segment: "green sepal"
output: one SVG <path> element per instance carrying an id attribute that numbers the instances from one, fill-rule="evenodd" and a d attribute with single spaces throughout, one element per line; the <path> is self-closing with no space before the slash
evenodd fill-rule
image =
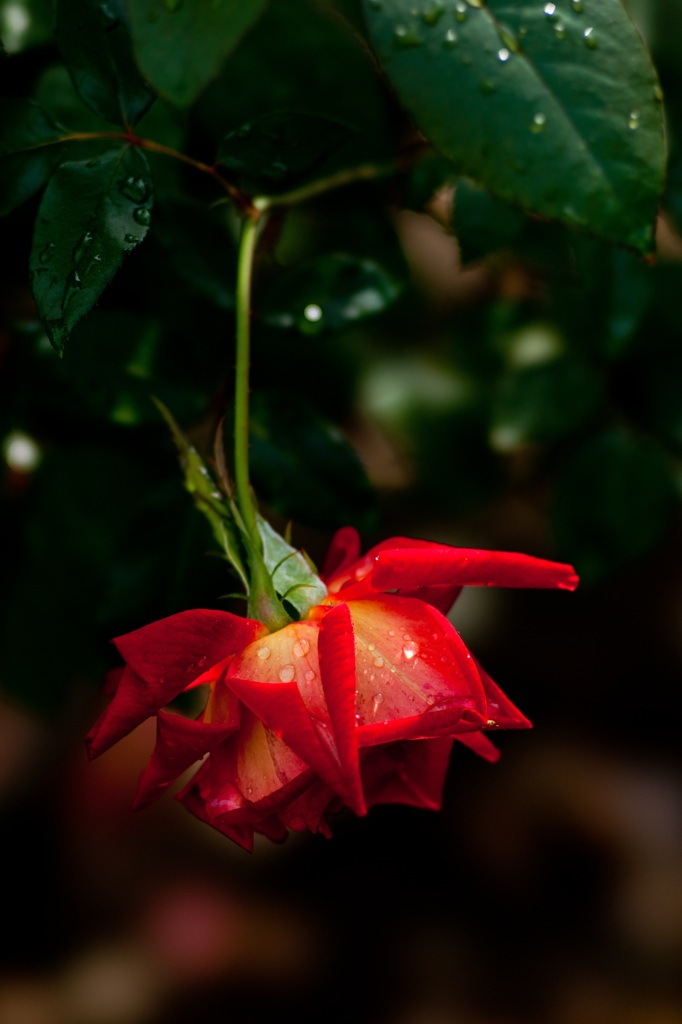
<path id="1" fill-rule="evenodd" d="M 315 568 L 304 552 L 293 547 L 264 519 L 258 515 L 258 529 L 263 545 L 263 560 L 272 578 L 275 589 L 280 598 L 295 609 L 300 618 L 305 618 L 310 610 L 321 602 L 327 595 L 327 589 L 316 573 Z"/>
<path id="2" fill-rule="evenodd" d="M 180 461 L 184 474 L 185 487 L 192 496 L 197 507 L 208 519 L 213 533 L 226 559 L 234 569 L 249 594 L 249 575 L 243 553 L 243 546 L 231 501 L 226 499 L 202 458 L 183 433 L 170 412 L 162 402 L 152 398 L 169 427 L 180 457 Z"/>

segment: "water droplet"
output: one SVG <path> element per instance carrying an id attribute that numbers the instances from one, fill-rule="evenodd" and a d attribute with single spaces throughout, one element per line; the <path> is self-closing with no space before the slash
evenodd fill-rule
<path id="1" fill-rule="evenodd" d="M 139 207 L 134 210 L 133 215 L 134 220 L 141 226 L 148 226 L 151 221 L 151 213 L 149 209 L 145 207 Z"/>
<path id="2" fill-rule="evenodd" d="M 444 0 L 432 0 L 432 2 L 425 7 L 421 14 L 422 20 L 426 25 L 431 26 L 435 25 L 439 20 L 445 11 L 445 5 Z"/>
<path id="3" fill-rule="evenodd" d="M 488 728 L 492 728 L 496 726 L 496 722 L 492 719 L 488 719 L 486 723 L 486 727 Z"/>
<path id="4" fill-rule="evenodd" d="M 530 131 L 536 134 L 544 131 L 546 124 L 546 115 L 541 112 L 534 113 L 534 115 L 530 125 Z"/>
<path id="5" fill-rule="evenodd" d="M 42 264 L 46 264 L 51 261 L 54 256 L 56 248 L 54 243 L 48 242 L 39 253 L 39 260 Z"/>
<path id="6" fill-rule="evenodd" d="M 584 5 L 583 0 L 571 0 L 571 6 L 573 11 L 578 14 L 583 13 L 584 9 Z"/>
<path id="7" fill-rule="evenodd" d="M 554 28 L 555 35 L 557 39 L 564 39 L 566 36 L 566 29 L 563 23 L 557 22 Z"/>
<path id="8" fill-rule="evenodd" d="M 440 639 L 440 635 L 436 632 L 433 632 L 432 634 L 432 638 L 434 641 L 438 641 Z"/>
<path id="9" fill-rule="evenodd" d="M 205 655 L 200 658 L 198 662 L 198 666 L 201 667 L 206 664 L 207 660 L 207 656 Z"/>
<path id="10" fill-rule="evenodd" d="M 458 0 L 455 6 L 455 19 L 459 22 L 463 22 L 467 20 L 468 16 L 468 11 L 467 4 L 462 1 L 464 0 Z"/>
<path id="11" fill-rule="evenodd" d="M 496 93 L 496 86 L 492 79 L 487 78 L 483 78 L 479 83 L 479 88 L 482 94 L 487 96 Z"/>
<path id="12" fill-rule="evenodd" d="M 258 658 L 264 661 L 268 659 L 271 653 L 269 648 L 266 646 L 261 646 L 257 651 Z"/>
<path id="13" fill-rule="evenodd" d="M 415 28 L 399 24 L 394 28 L 394 43 L 401 48 L 407 48 L 421 45 L 423 41 L 419 31 Z"/>
<path id="14" fill-rule="evenodd" d="M 378 656 L 374 659 L 373 663 L 375 667 L 379 668 L 383 667 L 384 663 L 384 659 L 382 657 Z"/>
<path id="15" fill-rule="evenodd" d="M 147 199 L 150 193 L 149 185 L 141 178 L 131 176 L 119 182 L 119 190 L 125 197 L 138 204 L 144 203 Z"/>
<path id="16" fill-rule="evenodd" d="M 432 695 L 428 695 L 430 696 L 427 696 L 426 701 L 427 705 L 432 706 L 435 704 L 435 699 Z"/>
<path id="17" fill-rule="evenodd" d="M 92 241 L 93 237 L 92 233 L 86 232 L 76 247 L 74 253 L 74 258 L 75 262 L 80 263 Z"/>
<path id="18" fill-rule="evenodd" d="M 628 119 L 628 126 L 630 130 L 635 130 L 639 128 L 640 124 L 640 114 L 638 110 L 634 109 L 630 111 Z"/>
<path id="19" fill-rule="evenodd" d="M 310 322 L 316 322 L 320 321 L 323 315 L 323 312 L 320 306 L 316 304 L 307 304 L 303 311 L 303 315 L 306 320 Z"/>
<path id="20" fill-rule="evenodd" d="M 296 658 L 302 658 L 308 653 L 310 646 L 308 639 L 303 638 L 296 641 L 293 646 L 293 653 Z"/>
<path id="21" fill-rule="evenodd" d="M 384 702 L 384 696 L 380 691 L 374 695 L 373 699 L 375 706 L 375 711 L 377 706 Z"/>
<path id="22" fill-rule="evenodd" d="M 544 14 L 549 18 L 554 18 L 556 14 L 556 5 L 550 2 L 545 4 L 544 9 Z"/>
<path id="23" fill-rule="evenodd" d="M 390 629 L 388 633 L 389 637 L 393 637 L 396 635 L 396 631 L 394 629 Z"/>
<path id="24" fill-rule="evenodd" d="M 411 660 L 415 657 L 418 652 L 418 645 L 411 641 L 404 644 L 403 649 L 403 655 L 407 660 Z"/>
<path id="25" fill-rule="evenodd" d="M 499 61 L 503 63 L 507 62 L 510 57 L 510 51 L 505 48 L 501 48 L 498 52 L 497 56 Z"/>
<path id="26" fill-rule="evenodd" d="M 253 793 L 253 787 L 249 786 L 246 788 L 246 792 L 249 796 L 250 795 Z"/>
<path id="27" fill-rule="evenodd" d="M 410 641 L 411 639 L 411 635 L 408 633 L 404 633 L 403 635 L 403 639 L 407 641 Z"/>
<path id="28" fill-rule="evenodd" d="M 598 45 L 597 39 L 595 38 L 594 33 L 593 27 L 589 27 L 584 30 L 583 35 L 583 39 L 587 47 L 591 49 L 596 49 Z"/>
<path id="29" fill-rule="evenodd" d="M 453 48 L 457 46 L 458 41 L 458 37 L 457 33 L 454 28 L 449 28 L 445 33 L 443 40 L 443 45 L 449 48 Z"/>
<path id="30" fill-rule="evenodd" d="M 309 682 L 313 681 L 316 677 L 316 673 L 312 670 L 311 669 L 307 671 L 306 671 L 304 679 L 308 682 Z"/>
<path id="31" fill-rule="evenodd" d="M 295 669 L 293 664 L 286 664 L 280 668 L 279 673 L 279 678 L 281 682 L 291 682 L 295 677 Z"/>
<path id="32" fill-rule="evenodd" d="M 124 237 L 125 243 L 132 245 L 139 242 L 139 238 L 131 233 L 126 233 Z"/>

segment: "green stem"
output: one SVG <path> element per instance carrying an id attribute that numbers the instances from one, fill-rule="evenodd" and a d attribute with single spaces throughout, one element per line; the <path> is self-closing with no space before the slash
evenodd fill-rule
<path id="1" fill-rule="evenodd" d="M 258 535 L 256 507 L 249 480 L 249 386 L 251 285 L 254 257 L 261 221 L 246 217 L 243 222 L 239 248 L 236 296 L 236 353 L 235 386 L 234 453 L 235 492 L 236 502 L 250 538 L 255 541 Z"/>

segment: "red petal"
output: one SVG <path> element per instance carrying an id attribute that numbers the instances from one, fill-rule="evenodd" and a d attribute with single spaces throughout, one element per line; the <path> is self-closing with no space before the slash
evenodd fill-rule
<path id="1" fill-rule="evenodd" d="M 234 658 L 226 675 L 226 683 L 251 711 L 274 732 L 348 803 L 354 802 L 353 779 L 345 776 L 335 744 L 333 728 L 321 681 L 318 654 L 319 622 L 301 621 L 290 625 L 249 646 Z"/>
<path id="2" fill-rule="evenodd" d="M 86 747 L 90 758 L 97 757 L 130 732 L 158 710 L 156 700 L 147 683 L 142 679 L 129 667 L 125 667 L 122 671 L 112 699 L 108 707 L 92 727 L 86 738 Z"/>
<path id="3" fill-rule="evenodd" d="M 523 587 L 534 588 L 556 587 L 573 591 L 579 582 L 572 566 L 553 562 L 518 553 L 459 548 L 434 544 L 427 549 L 423 547 L 381 551 L 375 556 L 375 567 L 371 574 L 371 584 L 379 590 L 408 589 L 437 585 Z"/>
<path id="4" fill-rule="evenodd" d="M 173 615 L 117 638 L 113 642 L 128 665 L 155 690 L 157 697 L 157 708 L 162 707 L 189 686 L 211 681 L 219 675 L 216 665 L 267 632 L 261 623 L 222 611 L 195 609 Z"/>
<path id="5" fill-rule="evenodd" d="M 419 740 L 392 744 L 368 750 L 363 754 L 362 773 L 369 805 L 399 803 L 438 811 L 442 804 L 442 795 L 453 739 L 448 737 L 430 740 Z"/>
<path id="6" fill-rule="evenodd" d="M 501 756 L 499 751 L 488 737 L 483 732 L 472 732 L 458 735 L 454 738 L 462 743 L 484 759 L 492 763 L 497 762 Z"/>
<path id="7" fill-rule="evenodd" d="M 339 758 L 347 783 L 346 803 L 359 815 L 366 814 L 366 809 L 361 783 L 356 721 L 356 672 L 355 643 L 350 613 L 346 605 L 337 605 L 322 619 L 319 630 L 318 647 L 321 680 L 330 716 Z"/>
<path id="8" fill-rule="evenodd" d="M 324 581 L 342 572 L 359 558 L 360 552 L 360 540 L 357 530 L 352 527 L 344 527 L 336 531 L 327 553 L 321 577 Z"/>
<path id="9" fill-rule="evenodd" d="M 493 721 L 496 728 L 513 729 L 532 728 L 532 724 L 510 700 L 494 682 L 476 660 L 476 665 L 484 688 L 487 704 L 487 714 L 488 722 Z"/>
<path id="10" fill-rule="evenodd" d="M 156 745 L 150 760 L 140 778 L 134 804 L 137 809 L 147 805 L 162 794 L 165 789 L 186 770 L 203 757 L 218 747 L 239 725 L 239 711 L 237 698 L 230 694 L 233 704 L 233 713 L 220 723 L 209 723 L 159 711 L 157 718 L 157 736 Z"/>
<path id="11" fill-rule="evenodd" d="M 229 838 L 248 852 L 253 852 L 254 828 L 250 824 L 230 822 L 215 818 L 209 814 L 208 806 L 205 795 L 204 779 L 210 773 L 207 764 L 194 777 L 186 787 L 176 794 L 176 799 L 180 802 L 203 823 L 210 825 Z"/>
<path id="12" fill-rule="evenodd" d="M 485 724 L 487 707 L 482 684 L 472 658 L 450 622 L 431 606 L 416 599 L 386 596 L 347 603 L 354 629 L 356 654 L 358 742 L 361 747 L 407 739 L 428 739 L 480 728 Z"/>

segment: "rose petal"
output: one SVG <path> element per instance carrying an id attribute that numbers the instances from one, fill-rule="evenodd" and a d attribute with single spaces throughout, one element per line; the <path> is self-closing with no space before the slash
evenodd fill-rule
<path id="1" fill-rule="evenodd" d="M 436 585 L 500 586 L 504 587 L 543 588 L 556 587 L 561 589 L 574 590 L 578 584 L 578 578 L 572 566 L 516 553 L 451 547 L 446 545 L 434 544 L 428 547 L 410 548 L 380 551 L 375 557 L 375 565 L 371 574 L 371 584 L 380 590 L 411 589 Z"/>
<path id="2" fill-rule="evenodd" d="M 480 728 L 484 725 L 487 706 L 483 687 L 473 660 L 450 622 L 432 607 L 416 599 L 386 596 L 347 603 L 352 620 L 356 653 L 358 742 L 361 747 L 405 739 L 427 739 Z"/>
<path id="3" fill-rule="evenodd" d="M 128 665 L 153 688 L 157 695 L 157 708 L 163 706 L 189 686 L 212 681 L 221 673 L 216 665 L 268 631 L 261 623 L 225 612 L 213 610 L 196 609 L 172 615 L 117 638 L 113 642 Z"/>
<path id="4" fill-rule="evenodd" d="M 230 713 L 224 713 L 222 722 L 207 722 L 202 715 L 202 720 L 188 719 L 176 714 L 159 711 L 157 717 L 157 738 L 155 748 L 149 761 L 140 778 L 133 806 L 137 809 L 144 807 L 160 796 L 166 788 L 197 761 L 217 748 L 225 738 L 238 728 L 240 720 L 238 700 L 222 685 L 231 703 Z"/>
<path id="5" fill-rule="evenodd" d="M 462 743 L 484 759 L 492 763 L 497 762 L 501 756 L 500 752 L 491 741 L 484 733 L 479 731 L 456 735 L 455 739 L 459 742 Z"/>
<path id="6" fill-rule="evenodd" d="M 339 605 L 330 610 L 322 620 L 319 627 L 318 648 L 321 680 L 330 716 L 339 758 L 347 783 L 347 803 L 360 815 L 365 815 L 366 809 L 361 782 L 356 716 L 356 673 L 355 642 L 351 617 L 347 605 Z"/>
<path id="7" fill-rule="evenodd" d="M 112 700 L 106 709 L 90 730 L 85 740 L 88 756 L 93 759 L 99 756 L 158 710 L 154 694 L 150 692 L 149 685 L 127 666 L 122 669 Z M 108 683 L 113 678 L 109 676 Z"/>
<path id="8" fill-rule="evenodd" d="M 475 663 L 484 688 L 487 704 L 487 727 L 493 727 L 488 723 L 493 722 L 495 728 L 512 729 L 532 728 L 532 724 L 493 681 L 476 659 Z"/>
<path id="9" fill-rule="evenodd" d="M 358 559 L 360 554 L 360 540 L 357 530 L 352 527 L 343 527 L 335 532 L 328 550 L 321 575 L 322 580 L 326 582 L 330 578 L 341 573 Z"/>
<path id="10" fill-rule="evenodd" d="M 390 744 L 369 749 L 363 753 L 362 771 L 368 805 L 399 803 L 432 810 L 440 810 L 442 803 L 442 795 L 453 741 L 450 737 L 430 740 L 419 740 Z"/>

